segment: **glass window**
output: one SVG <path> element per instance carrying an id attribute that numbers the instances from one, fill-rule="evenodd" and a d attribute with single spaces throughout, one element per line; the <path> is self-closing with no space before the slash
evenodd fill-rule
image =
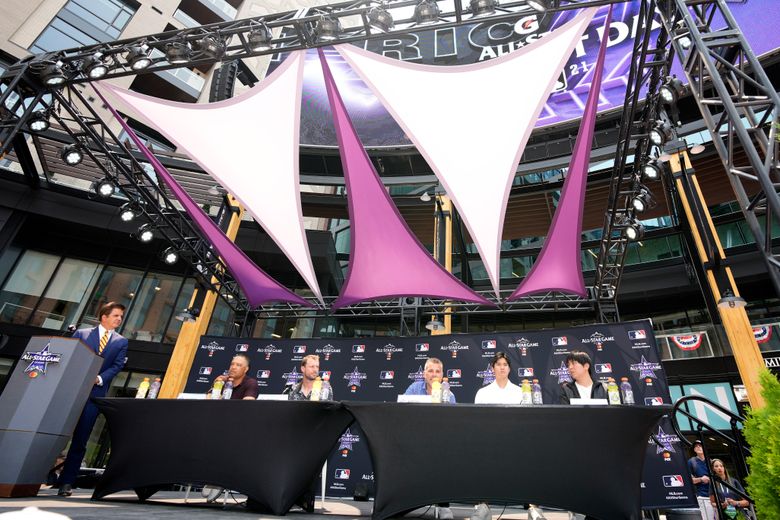
<path id="1" fill-rule="evenodd" d="M 188 307 L 194 293 L 195 287 L 195 280 L 191 278 L 185 281 L 180 293 L 177 301 L 174 307 L 174 315 Z M 171 319 L 163 339 L 163 343 L 175 343 L 181 328 L 183 322 L 175 319 Z"/>
<path id="2" fill-rule="evenodd" d="M 234 325 L 234 318 L 232 310 L 222 298 L 218 298 L 211 318 L 207 332 L 207 335 L 224 336 L 230 335 Z"/>
<path id="3" fill-rule="evenodd" d="M 635 242 L 631 242 L 627 248 L 625 259 L 625 265 L 631 265 L 635 264 L 640 263 L 639 249 L 639 245 Z"/>
<path id="4" fill-rule="evenodd" d="M 26 323 L 39 299 L 46 287 L 59 262 L 61 257 L 29 250 L 22 255 L 0 293 L 0 321 L 21 324 Z"/>
<path id="5" fill-rule="evenodd" d="M 124 321 L 123 334 L 130 339 L 135 339 L 143 341 L 160 342 L 174 308 L 182 281 L 181 277 L 151 273 L 144 280 L 138 293 L 133 300 L 133 305 L 129 310 Z"/>
<path id="6" fill-rule="evenodd" d="M 135 296 L 143 275 L 140 271 L 108 266 L 103 271 L 80 321 L 79 328 L 95 326 L 99 323 L 98 313 L 101 306 L 111 301 L 121 303 L 127 307 Z"/>
<path id="7" fill-rule="evenodd" d="M 13 368 L 14 364 L 14 360 L 7 358 L 0 358 L 0 393 L 4 388 L 5 384 Z"/>
<path id="8" fill-rule="evenodd" d="M 65 259 L 60 265 L 45 294 L 31 319 L 29 324 L 40 327 L 60 330 L 69 324 L 74 323 L 86 304 L 87 298 L 92 291 L 97 281 L 100 265 L 95 263 L 72 259 Z"/>
<path id="9" fill-rule="evenodd" d="M 720 225 L 716 227 L 717 232 L 723 248 L 726 249 L 746 244 L 746 242 L 740 230 L 739 222 L 733 222 Z"/>

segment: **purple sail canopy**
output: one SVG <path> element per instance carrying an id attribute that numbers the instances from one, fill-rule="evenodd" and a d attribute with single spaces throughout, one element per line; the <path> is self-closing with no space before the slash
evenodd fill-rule
<path id="1" fill-rule="evenodd" d="M 339 297 L 333 305 L 334 309 L 371 299 L 408 296 L 427 296 L 492 305 L 490 301 L 477 294 L 447 271 L 436 261 L 410 231 L 385 189 L 354 129 L 336 85 L 324 54 L 320 48 L 319 54 L 339 145 L 347 190 L 351 228 L 350 263 L 347 278 Z"/>
<path id="2" fill-rule="evenodd" d="M 599 50 L 597 62 L 593 70 L 593 78 L 567 175 L 549 233 L 540 254 L 529 273 L 509 298 L 511 300 L 524 296 L 551 291 L 556 291 L 585 296 L 586 292 L 582 271 L 581 256 L 581 233 L 586 183 L 602 78 L 607 44 L 609 35 L 612 6 L 610 5 L 605 22 L 603 36 Z"/>
<path id="3" fill-rule="evenodd" d="M 152 166 L 158 176 L 174 194 L 196 226 L 212 244 L 224 263 L 233 275 L 244 293 L 250 306 L 254 307 L 273 302 L 288 302 L 302 305 L 311 306 L 311 303 L 287 289 L 273 279 L 257 266 L 253 262 L 246 254 L 233 243 L 213 221 L 192 199 L 142 141 L 109 103 L 97 87 L 93 85 L 95 91 L 140 151 Z"/>

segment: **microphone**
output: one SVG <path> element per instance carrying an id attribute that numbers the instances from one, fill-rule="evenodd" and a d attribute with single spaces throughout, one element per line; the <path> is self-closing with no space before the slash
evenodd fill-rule
<path id="1" fill-rule="evenodd" d="M 77 328 L 76 324 L 70 324 L 62 334 L 63 337 L 69 337 L 73 335 L 76 332 Z"/>
<path id="2" fill-rule="evenodd" d="M 292 384 L 287 384 L 283 390 L 282 394 L 284 395 L 288 395 L 291 393 L 293 386 Z"/>

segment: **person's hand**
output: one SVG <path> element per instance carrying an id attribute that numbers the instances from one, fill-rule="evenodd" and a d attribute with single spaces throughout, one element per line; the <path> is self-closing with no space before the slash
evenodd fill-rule
<path id="1" fill-rule="evenodd" d="M 709 477 L 705 475 L 705 476 L 700 477 L 700 481 L 703 483 L 708 484 L 710 481 Z"/>
<path id="2" fill-rule="evenodd" d="M 216 378 L 215 378 L 214 382 L 220 381 L 224 382 L 227 380 L 227 376 L 223 375 L 221 375 Z"/>
<path id="3" fill-rule="evenodd" d="M 101 381 L 99 376 L 96 376 L 95 383 L 93 384 L 97 385 L 100 385 Z"/>

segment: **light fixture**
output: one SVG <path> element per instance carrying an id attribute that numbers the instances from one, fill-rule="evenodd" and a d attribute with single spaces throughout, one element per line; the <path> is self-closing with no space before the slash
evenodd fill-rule
<path id="1" fill-rule="evenodd" d="M 747 304 L 746 300 L 738 296 L 735 296 L 733 292 L 729 287 L 723 293 L 717 304 L 719 308 L 728 309 L 738 308 L 745 307 Z"/>
<path id="2" fill-rule="evenodd" d="M 145 43 L 140 45 L 130 47 L 126 57 L 127 62 L 132 70 L 139 71 L 147 68 L 151 65 L 152 61 L 151 57 L 149 55 L 149 47 Z"/>
<path id="3" fill-rule="evenodd" d="M 200 310 L 196 308 L 191 308 L 186 308 L 175 316 L 175 319 L 182 322 L 195 322 L 200 313 Z"/>
<path id="4" fill-rule="evenodd" d="M 115 188 L 114 183 L 107 177 L 97 181 L 92 184 L 92 188 L 95 193 L 102 197 L 110 197 L 114 192 Z"/>
<path id="5" fill-rule="evenodd" d="M 661 163 L 656 159 L 649 159 L 642 167 L 642 175 L 643 179 L 648 180 L 658 180 L 660 177 L 663 171 Z"/>
<path id="6" fill-rule="evenodd" d="M 640 223 L 635 221 L 631 221 L 626 227 L 624 231 L 626 237 L 630 240 L 636 240 L 641 239 L 644 234 L 644 226 Z"/>
<path id="7" fill-rule="evenodd" d="M 680 80 L 675 76 L 669 76 L 664 83 L 659 89 L 659 95 L 662 101 L 667 104 L 672 104 L 677 102 L 685 93 L 685 88 L 681 80 Z"/>
<path id="8" fill-rule="evenodd" d="M 136 237 L 143 243 L 147 243 L 151 241 L 154 237 L 153 225 L 146 223 L 139 227 L 136 233 Z"/>
<path id="9" fill-rule="evenodd" d="M 218 185 L 212 185 L 206 192 L 210 195 L 217 196 L 221 195 L 220 186 Z"/>
<path id="10" fill-rule="evenodd" d="M 430 202 L 432 199 L 428 192 L 426 191 L 419 197 L 422 202 Z"/>
<path id="11" fill-rule="evenodd" d="M 440 330 L 444 328 L 444 324 L 440 320 L 438 315 L 433 314 L 431 319 L 427 324 L 426 322 L 425 328 L 431 331 L 436 331 Z"/>
<path id="12" fill-rule="evenodd" d="M 679 45 L 685 50 L 689 49 L 691 47 L 692 43 L 691 39 L 686 35 L 684 35 L 680 37 L 679 36 L 678 41 Z"/>
<path id="13" fill-rule="evenodd" d="M 178 261 L 179 257 L 178 251 L 173 247 L 167 247 L 163 252 L 161 256 L 164 262 L 169 265 L 173 265 Z"/>
<path id="14" fill-rule="evenodd" d="M 197 47 L 198 51 L 210 58 L 214 59 L 219 57 L 223 51 L 223 45 L 216 37 L 206 35 L 197 42 Z"/>
<path id="15" fill-rule="evenodd" d="M 341 24 L 338 18 L 334 17 L 329 14 L 323 14 L 317 23 L 316 28 L 316 33 L 318 41 L 332 41 L 338 39 L 339 36 L 342 30 Z"/>
<path id="16" fill-rule="evenodd" d="M 546 12 L 550 7 L 550 2 L 547 0 L 527 0 L 527 5 L 536 11 L 542 13 Z"/>
<path id="17" fill-rule="evenodd" d="M 696 155 L 703 153 L 705 151 L 705 147 L 704 144 L 700 143 L 695 143 L 689 150 L 691 154 Z"/>
<path id="18" fill-rule="evenodd" d="M 36 132 L 42 132 L 46 130 L 50 127 L 49 115 L 46 110 L 38 110 L 33 113 L 28 120 L 27 123 L 29 129 Z"/>
<path id="19" fill-rule="evenodd" d="M 62 70 L 62 62 L 59 61 L 55 63 L 47 63 L 41 70 L 39 74 L 41 79 L 46 86 L 57 86 L 62 84 L 67 80 Z"/>
<path id="20" fill-rule="evenodd" d="M 367 15 L 369 26 L 380 32 L 387 32 L 393 29 L 394 25 L 394 21 L 392 16 L 383 5 L 382 3 L 381 5 L 375 6 L 370 9 Z"/>
<path id="21" fill-rule="evenodd" d="M 171 64 L 183 64 L 189 62 L 191 51 L 189 44 L 185 42 L 173 42 L 168 44 L 167 44 L 165 53 L 167 61 Z"/>
<path id="22" fill-rule="evenodd" d="M 651 200 L 651 196 L 648 190 L 642 188 L 632 199 L 631 203 L 633 208 L 640 213 L 645 211 L 649 205 Z"/>
<path id="23" fill-rule="evenodd" d="M 70 166 L 74 166 L 80 163 L 83 159 L 83 152 L 79 143 L 73 143 L 63 147 L 60 155 L 63 161 Z"/>
<path id="24" fill-rule="evenodd" d="M 435 0 L 421 0 L 415 7 L 414 15 L 415 21 L 417 25 L 425 25 L 437 22 L 440 14 L 440 8 Z"/>
<path id="25" fill-rule="evenodd" d="M 102 60 L 102 53 L 98 52 L 84 59 L 82 66 L 82 70 L 89 78 L 94 80 L 99 79 L 106 75 L 109 69 L 108 65 Z"/>
<path id="26" fill-rule="evenodd" d="M 130 222 L 141 214 L 142 210 L 138 201 L 130 201 L 121 206 L 119 213 L 120 219 L 124 222 Z"/>
<path id="27" fill-rule="evenodd" d="M 673 134 L 671 125 L 667 121 L 657 120 L 649 133 L 649 138 L 652 144 L 661 147 L 672 138 Z"/>
<path id="28" fill-rule="evenodd" d="M 498 5 L 498 0 L 470 0 L 470 6 L 472 14 L 472 18 L 476 18 L 490 15 L 494 14 Z"/>
<path id="29" fill-rule="evenodd" d="M 251 25 L 252 28 L 248 36 L 248 44 L 251 50 L 255 52 L 263 51 L 271 49 L 272 32 L 268 26 L 263 22 L 259 22 L 259 23 Z"/>

